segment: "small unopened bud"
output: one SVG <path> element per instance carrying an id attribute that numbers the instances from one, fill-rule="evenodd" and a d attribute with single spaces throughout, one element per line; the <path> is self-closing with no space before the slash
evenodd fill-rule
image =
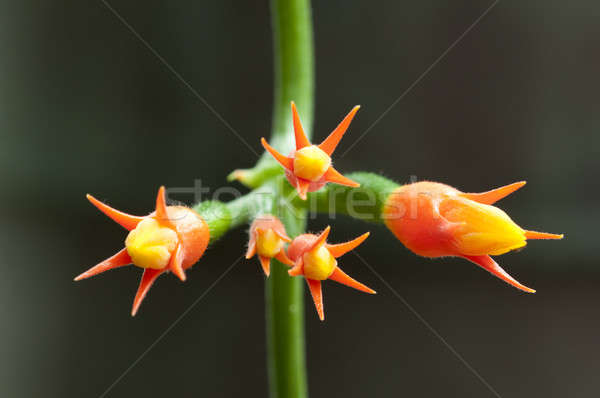
<path id="1" fill-rule="evenodd" d="M 291 240 L 286 234 L 284 226 L 278 218 L 270 214 L 263 214 L 256 218 L 250 227 L 248 249 L 246 255 L 247 260 L 257 254 L 265 275 L 269 277 L 270 271 L 270 259 L 274 258 L 287 265 L 294 265 L 287 256 L 284 247 L 285 242 L 290 242 Z"/>
<path id="2" fill-rule="evenodd" d="M 295 265 L 287 272 L 292 276 L 302 275 L 307 282 L 320 320 L 324 320 L 324 312 L 321 282 L 329 279 L 364 292 L 374 295 L 375 291 L 355 280 L 343 272 L 337 265 L 337 258 L 357 247 L 369 236 L 368 232 L 351 241 L 337 244 L 330 244 L 326 242 L 331 228 L 327 227 L 320 235 L 308 234 L 303 234 L 296 237 L 288 248 L 288 255 Z"/>

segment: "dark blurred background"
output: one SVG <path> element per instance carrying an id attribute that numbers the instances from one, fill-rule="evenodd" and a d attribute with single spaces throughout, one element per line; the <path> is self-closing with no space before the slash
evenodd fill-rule
<path id="1" fill-rule="evenodd" d="M 99 1 L 0 2 L 0 169 L 2 193 L 0 308 L 0 394 L 4 397 L 99 397 L 245 249 L 245 230 L 234 231 L 210 249 L 184 285 L 172 276 L 160 278 L 134 320 L 128 314 L 141 272 L 132 266 L 75 284 L 71 278 L 122 248 L 125 232 L 90 205 L 83 196 L 89 192 L 124 211 L 143 215 L 151 210 L 158 185 L 188 187 L 197 179 L 211 187 L 222 187 L 229 170 L 254 164 L 256 157 Z M 372 170 L 402 182 L 414 175 L 451 184 L 465 191 L 480 191 L 524 179 L 530 184 L 500 204 L 522 227 L 567 234 L 562 242 L 532 242 L 524 251 L 497 258 L 521 282 L 538 290 L 536 295 L 525 295 L 461 259 L 425 260 L 408 253 L 383 227 L 361 224 L 349 219 L 336 220 L 332 241 L 341 241 L 371 229 L 373 235 L 358 251 L 502 397 L 596 397 L 600 388 L 600 272 L 597 253 L 599 144 L 600 3 L 591 0 L 500 1 L 349 153 L 335 161 L 340 171 Z M 491 5 L 491 1 L 425 1 L 314 1 L 316 60 L 316 138 L 323 138 L 355 103 L 363 106 L 337 152 L 341 154 Z M 495 396 L 355 256 L 346 255 L 342 263 L 345 270 L 380 293 L 372 298 L 332 283 L 325 285 L 326 323 L 319 323 L 308 294 L 306 304 L 309 383 L 312 396 L 453 397 L 490 397 Z M 268 2 L 208 2 L 111 0 L 111 5 L 259 152 L 259 138 L 269 133 L 272 101 L 272 53 Z M 241 262 L 196 305 L 106 396 L 266 396 L 263 281 L 258 262 Z M 315 231 L 332 221 L 322 217 L 310 222 Z"/>

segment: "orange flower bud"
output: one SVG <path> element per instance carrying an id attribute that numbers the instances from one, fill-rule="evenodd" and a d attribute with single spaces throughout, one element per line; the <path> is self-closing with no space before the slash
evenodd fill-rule
<path id="1" fill-rule="evenodd" d="M 308 285 L 320 319 L 324 321 L 324 311 L 322 295 L 321 281 L 329 279 L 364 292 L 372 294 L 376 292 L 345 274 L 337 265 L 337 258 L 357 247 L 369 236 L 368 232 L 351 241 L 338 244 L 328 244 L 326 240 L 330 231 L 329 225 L 320 235 L 304 234 L 296 237 L 288 247 L 288 257 L 294 262 L 294 266 L 287 272 L 292 276 L 303 275 Z"/>
<path id="2" fill-rule="evenodd" d="M 318 190 L 328 182 L 354 187 L 361 185 L 345 177 L 332 167 L 331 156 L 360 106 L 355 106 L 330 135 L 319 145 L 312 145 L 305 134 L 294 102 L 291 103 L 295 136 L 296 149 L 287 157 L 278 152 L 268 144 L 264 138 L 260 139 L 263 146 L 284 168 L 286 177 L 292 186 L 296 188 L 300 197 L 305 201 L 307 192 L 312 192 Z"/>
<path id="3" fill-rule="evenodd" d="M 160 187 L 156 201 L 156 211 L 144 217 L 134 216 L 116 210 L 97 200 L 92 195 L 86 195 L 89 201 L 109 217 L 126 229 L 130 231 L 125 241 L 125 248 L 116 254 L 76 277 L 76 281 L 88 278 L 108 270 L 127 265 L 132 264 L 145 269 L 134 300 L 131 315 L 135 315 L 141 303 L 155 280 L 164 272 L 171 271 L 184 282 L 186 278 L 184 270 L 195 264 L 203 254 L 209 242 L 209 229 L 207 224 L 195 211 L 183 206 L 166 206 L 164 187 Z"/>
<path id="4" fill-rule="evenodd" d="M 519 283 L 504 271 L 490 256 L 503 254 L 509 251 L 525 246 L 527 239 L 560 239 L 564 236 L 525 230 L 521 228 L 504 212 L 492 204 L 520 188 L 526 183 L 520 182 L 482 193 L 463 193 L 445 184 L 424 181 L 399 187 L 388 197 L 383 210 L 383 217 L 386 225 L 405 246 L 418 255 L 428 257 L 459 256 L 465 258 L 519 289 L 532 293 L 536 291 Z"/>
<path id="5" fill-rule="evenodd" d="M 291 239 L 286 235 L 285 228 L 278 218 L 269 214 L 259 216 L 255 219 L 250 227 L 248 249 L 245 257 L 249 259 L 258 253 L 259 260 L 266 276 L 270 275 L 270 259 L 275 258 L 284 264 L 291 266 L 293 263 L 287 256 L 284 249 L 284 242 L 291 242 Z"/>

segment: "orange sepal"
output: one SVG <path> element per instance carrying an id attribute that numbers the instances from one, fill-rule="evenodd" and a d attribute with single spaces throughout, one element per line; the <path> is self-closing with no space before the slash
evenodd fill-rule
<path id="1" fill-rule="evenodd" d="M 486 192 L 478 193 L 459 193 L 459 196 L 484 204 L 490 205 L 507 196 L 524 186 L 526 183 L 526 181 L 522 181 L 500 187 Z"/>
<path id="2" fill-rule="evenodd" d="M 322 292 L 321 281 L 310 279 L 306 279 L 310 291 L 320 320 L 323 321 L 324 319 L 324 308 L 323 303 Z"/>
<path id="3" fill-rule="evenodd" d="M 171 258 L 167 267 L 169 269 L 182 281 L 186 281 L 186 276 L 183 268 L 184 252 L 183 247 L 180 243 L 176 248 L 174 252 L 172 253 Z"/>
<path id="4" fill-rule="evenodd" d="M 127 214 L 123 212 L 117 210 L 109 206 L 98 200 L 91 195 L 87 193 L 86 197 L 90 202 L 102 212 L 114 221 L 129 231 L 135 229 L 138 223 L 142 221 L 144 217 L 135 216 Z"/>
<path id="5" fill-rule="evenodd" d="M 91 277 L 103 272 L 116 268 L 131 264 L 132 261 L 128 253 L 126 247 L 111 257 L 105 260 L 81 274 L 74 278 L 75 281 L 77 281 Z"/>
<path id="6" fill-rule="evenodd" d="M 336 267 L 332 274 L 327 278 L 339 283 L 370 294 L 377 294 L 374 290 L 359 282 L 349 276 L 345 273 L 338 267 Z"/>
<path id="7" fill-rule="evenodd" d="M 462 256 L 466 259 L 478 265 L 500 279 L 517 288 L 528 293 L 535 293 L 536 291 L 523 285 L 512 277 L 494 261 L 491 257 L 486 255 L 480 256 Z"/>
<path id="8" fill-rule="evenodd" d="M 159 221 L 163 222 L 169 225 L 171 224 L 169 218 L 167 210 L 166 203 L 165 187 L 161 186 L 157 194 L 155 212 L 155 218 Z"/>
<path id="9" fill-rule="evenodd" d="M 282 264 L 290 266 L 294 266 L 294 262 L 288 257 L 283 249 L 274 257 L 274 258 L 281 262 Z"/>
<path id="10" fill-rule="evenodd" d="M 259 255 L 259 260 L 261 264 L 262 268 L 264 272 L 267 277 L 270 275 L 270 257 Z"/>
<path id="11" fill-rule="evenodd" d="M 337 258 L 354 249 L 367 239 L 371 232 L 367 232 L 362 235 L 350 241 L 342 243 L 336 244 L 327 244 L 327 249 L 333 256 Z"/>
<path id="12" fill-rule="evenodd" d="M 291 269 L 287 271 L 290 276 L 298 276 L 303 275 L 303 261 L 302 257 L 299 257 L 293 265 Z"/>
<path id="13" fill-rule="evenodd" d="M 562 234 L 556 234 L 548 233 L 533 231 L 526 230 L 525 233 L 525 237 L 528 239 L 533 239 L 531 240 L 540 239 L 561 239 L 565 236 Z"/>
<path id="14" fill-rule="evenodd" d="M 293 125 L 295 136 L 296 150 L 300 149 L 307 146 L 310 146 L 311 144 L 306 136 L 297 111 L 296 107 L 294 102 L 292 100 L 291 106 L 293 121 Z"/>
<path id="15" fill-rule="evenodd" d="M 147 293 L 156 279 L 165 271 L 159 270 L 149 268 L 144 270 L 138 289 L 135 296 L 131 312 L 131 316 L 135 316 L 139 308 Z"/>
<path id="16" fill-rule="evenodd" d="M 357 111 L 359 110 L 360 106 L 358 105 L 353 108 L 333 131 L 319 146 L 319 148 L 329 155 L 331 156 L 334 151 L 348 128 Z"/>
<path id="17" fill-rule="evenodd" d="M 360 184 L 344 176 L 332 167 L 332 166 L 331 165 L 322 178 L 328 182 L 335 183 L 341 185 L 353 187 L 360 187 Z"/>
<path id="18" fill-rule="evenodd" d="M 256 238 L 252 235 L 251 234 L 249 245 L 248 243 L 248 248 L 246 253 L 245 258 L 248 259 L 252 258 L 256 253 L 257 252 L 256 243 Z"/>
<path id="19" fill-rule="evenodd" d="M 275 233 L 277 235 L 284 241 L 288 243 L 292 241 L 292 240 L 286 233 L 281 231 L 277 229 L 273 229 L 273 230 Z"/>
<path id="20" fill-rule="evenodd" d="M 296 186 L 298 194 L 298 195 L 302 200 L 306 200 L 307 198 L 307 193 L 309 189 L 310 185 L 310 181 L 297 177 Z"/>
<path id="21" fill-rule="evenodd" d="M 307 249 L 306 251 L 310 251 L 324 243 L 327 239 L 330 232 L 330 226 L 327 226 L 321 233 Z"/>
<path id="22" fill-rule="evenodd" d="M 283 155 L 276 150 L 268 144 L 264 138 L 265 137 L 261 138 L 261 143 L 265 149 L 266 150 L 274 157 L 277 162 L 281 164 L 284 168 L 289 170 L 293 170 L 293 159 Z"/>

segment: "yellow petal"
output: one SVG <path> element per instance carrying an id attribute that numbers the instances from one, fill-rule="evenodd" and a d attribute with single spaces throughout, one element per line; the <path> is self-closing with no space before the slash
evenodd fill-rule
<path id="1" fill-rule="evenodd" d="M 178 237 L 176 233 L 173 229 L 162 226 L 158 221 L 153 218 L 145 218 L 128 235 L 125 242 L 127 251 L 135 265 L 144 268 L 162 269 L 168 265 L 170 258 L 178 243 Z"/>
<path id="2" fill-rule="evenodd" d="M 526 245 L 526 239 L 524 231 L 502 210 L 494 206 L 483 204 L 464 198 L 447 198 L 440 204 L 440 214 L 449 221 L 456 223 L 456 227 L 453 231 L 454 244 L 461 255 L 499 255 Z"/>
<path id="3" fill-rule="evenodd" d="M 257 231 L 256 247 L 259 255 L 271 258 L 280 252 L 285 242 L 272 230 L 274 229 L 268 228 L 270 229 Z"/>
<path id="4" fill-rule="evenodd" d="M 306 278 L 317 280 L 326 280 L 333 272 L 338 262 L 324 245 L 319 245 L 319 246 L 311 250 L 303 255 L 304 267 L 304 274 Z"/>
<path id="5" fill-rule="evenodd" d="M 331 158 L 322 150 L 318 146 L 312 145 L 298 150 L 295 153 L 293 162 L 294 170 L 294 174 L 298 177 L 311 181 L 317 181 L 325 174 L 331 164 Z"/>

